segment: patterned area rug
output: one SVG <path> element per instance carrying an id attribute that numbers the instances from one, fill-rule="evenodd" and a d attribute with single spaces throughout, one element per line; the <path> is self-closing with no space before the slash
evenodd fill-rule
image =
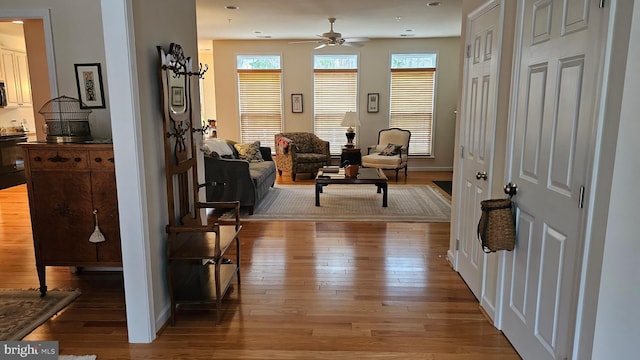
<path id="1" fill-rule="evenodd" d="M 450 202 L 434 188 L 430 186 L 390 185 L 388 189 L 388 207 L 382 207 L 382 194 L 377 194 L 375 185 L 332 185 L 326 186 L 320 196 L 320 207 L 315 207 L 315 185 L 280 185 L 271 189 L 255 209 L 253 215 L 241 214 L 242 221 L 373 221 L 400 222 L 449 222 L 451 209 Z"/>
<path id="2" fill-rule="evenodd" d="M 59 290 L 49 290 L 46 296 L 41 298 L 39 290 L 30 290 L 0 289 L 0 341 L 20 340 L 40 325 L 57 313 L 81 294 L 80 290 L 71 290 L 67 291 Z"/>

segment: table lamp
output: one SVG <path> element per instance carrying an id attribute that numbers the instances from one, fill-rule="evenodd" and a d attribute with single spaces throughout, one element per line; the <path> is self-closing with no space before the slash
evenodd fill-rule
<path id="1" fill-rule="evenodd" d="M 347 143 L 344 147 L 350 148 L 354 147 L 353 141 L 355 137 L 355 132 L 352 126 L 359 126 L 360 124 L 359 118 L 356 112 L 346 112 L 343 119 L 341 123 L 342 126 L 349 126 L 345 134 L 347 138 Z"/>

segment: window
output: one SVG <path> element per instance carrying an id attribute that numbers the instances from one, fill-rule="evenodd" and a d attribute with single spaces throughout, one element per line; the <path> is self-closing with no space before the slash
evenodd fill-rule
<path id="1" fill-rule="evenodd" d="M 272 146 L 274 141 L 274 135 L 282 131 L 282 106 L 281 83 L 280 56 L 255 56 L 239 55 L 237 59 L 240 122 L 241 132 L 241 141 L 245 143 L 260 141 L 262 146 Z"/>
<path id="2" fill-rule="evenodd" d="M 433 145 L 433 110 L 435 89 L 436 54 L 392 54 L 391 65 L 390 114 L 389 126 L 411 130 L 410 155 L 432 155 Z"/>
<path id="3" fill-rule="evenodd" d="M 341 148 L 347 141 L 345 134 L 347 127 L 341 126 L 345 112 L 357 110 L 357 55 L 314 55 L 314 131 L 316 135 L 324 140 L 329 141 L 331 154 L 340 154 Z"/>

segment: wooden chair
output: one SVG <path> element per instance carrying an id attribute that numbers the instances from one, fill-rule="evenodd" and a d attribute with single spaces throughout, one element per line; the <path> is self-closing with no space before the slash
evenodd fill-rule
<path id="1" fill-rule="evenodd" d="M 191 82 L 192 77 L 197 78 L 202 75 L 202 71 L 192 72 L 191 67 L 191 59 L 185 57 L 180 46 L 173 43 L 167 53 L 162 47 L 158 47 L 161 63 L 160 70 L 163 93 L 163 126 L 166 182 L 166 191 L 168 203 L 168 224 L 166 228 L 168 235 L 168 242 L 166 247 L 167 279 L 171 302 L 171 312 L 170 323 L 174 326 L 176 309 L 180 304 L 191 303 L 201 303 L 216 304 L 216 324 L 220 324 L 222 312 L 222 301 L 230 288 L 235 276 L 240 287 L 240 246 L 238 235 L 241 229 L 239 218 L 240 201 L 230 202 L 202 202 L 205 184 L 198 183 L 196 138 L 202 136 L 201 129 L 192 128 L 194 121 L 191 106 L 191 86 L 197 86 L 197 81 Z M 235 216 L 231 223 L 222 224 L 216 221 L 208 224 L 205 219 L 206 208 L 212 211 L 233 211 Z M 232 262 L 225 255 L 235 248 L 235 258 Z"/>
<path id="2" fill-rule="evenodd" d="M 378 144 L 373 146 L 369 146 L 367 155 L 362 156 L 362 166 L 369 167 L 380 168 L 384 170 L 395 170 L 396 176 L 396 181 L 398 181 L 398 176 L 399 170 L 404 168 L 405 179 L 407 175 L 407 170 L 409 147 L 411 131 L 397 128 L 381 129 L 378 136 Z"/>

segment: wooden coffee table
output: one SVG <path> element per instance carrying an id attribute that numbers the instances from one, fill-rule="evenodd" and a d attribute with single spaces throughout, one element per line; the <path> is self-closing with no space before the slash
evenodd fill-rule
<path id="1" fill-rule="evenodd" d="M 388 188 L 387 177 L 381 169 L 373 168 L 360 168 L 357 177 L 346 177 L 343 171 L 337 172 L 335 168 L 324 168 L 319 170 L 315 180 L 316 181 L 315 190 L 315 205 L 320 207 L 320 194 L 322 193 L 323 187 L 332 184 L 372 184 L 377 186 L 377 193 L 383 193 L 382 206 L 387 208 L 387 192 Z"/>

